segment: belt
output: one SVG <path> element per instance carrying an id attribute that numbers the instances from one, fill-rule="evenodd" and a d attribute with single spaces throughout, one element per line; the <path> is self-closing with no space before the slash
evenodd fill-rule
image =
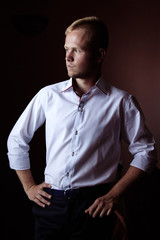
<path id="1" fill-rule="evenodd" d="M 59 198 L 64 198 L 68 199 L 77 198 L 86 198 L 97 197 L 105 194 L 109 191 L 111 184 L 109 183 L 107 184 L 103 184 L 91 187 L 86 187 L 74 189 L 62 190 L 52 189 L 48 188 L 44 188 L 44 189 L 46 192 L 54 197 Z"/>

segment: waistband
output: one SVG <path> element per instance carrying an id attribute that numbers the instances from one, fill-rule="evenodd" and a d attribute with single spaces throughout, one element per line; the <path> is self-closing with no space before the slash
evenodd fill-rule
<path id="1" fill-rule="evenodd" d="M 105 184 L 103 184 L 95 186 L 89 187 L 77 188 L 77 189 L 59 190 L 55 189 L 45 188 L 44 189 L 46 192 L 54 197 L 59 198 L 64 198 L 68 199 L 77 198 L 89 198 L 101 196 L 105 194 L 110 190 L 111 184 L 109 183 Z"/>

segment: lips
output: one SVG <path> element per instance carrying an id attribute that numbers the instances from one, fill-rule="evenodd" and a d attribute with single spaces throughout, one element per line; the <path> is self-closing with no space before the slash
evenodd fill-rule
<path id="1" fill-rule="evenodd" d="M 69 69 L 72 69 L 73 67 L 73 65 L 67 65 L 68 70 Z"/>
<path id="2" fill-rule="evenodd" d="M 67 71 L 69 72 L 73 72 L 74 70 L 74 66 L 72 65 L 67 65 Z"/>

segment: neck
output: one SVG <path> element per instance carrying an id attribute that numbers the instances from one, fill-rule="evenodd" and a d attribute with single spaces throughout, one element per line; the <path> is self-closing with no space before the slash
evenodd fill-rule
<path id="1" fill-rule="evenodd" d="M 100 76 L 96 76 L 98 77 L 87 79 L 81 79 L 79 78 L 75 79 L 74 84 L 74 89 L 76 93 L 80 96 L 82 96 L 82 95 L 87 93 L 95 84 L 98 80 Z"/>

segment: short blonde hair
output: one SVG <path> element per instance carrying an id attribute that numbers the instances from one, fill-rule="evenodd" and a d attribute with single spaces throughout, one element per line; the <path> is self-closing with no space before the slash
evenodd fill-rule
<path id="1" fill-rule="evenodd" d="M 106 50 L 108 46 L 108 32 L 107 27 L 104 22 L 97 17 L 95 16 L 89 16 L 91 17 L 86 17 L 79 19 L 75 21 L 66 29 L 65 34 L 66 35 L 74 30 L 79 29 L 85 29 L 88 31 L 89 41 L 92 47 L 97 48 L 103 48 Z"/>

